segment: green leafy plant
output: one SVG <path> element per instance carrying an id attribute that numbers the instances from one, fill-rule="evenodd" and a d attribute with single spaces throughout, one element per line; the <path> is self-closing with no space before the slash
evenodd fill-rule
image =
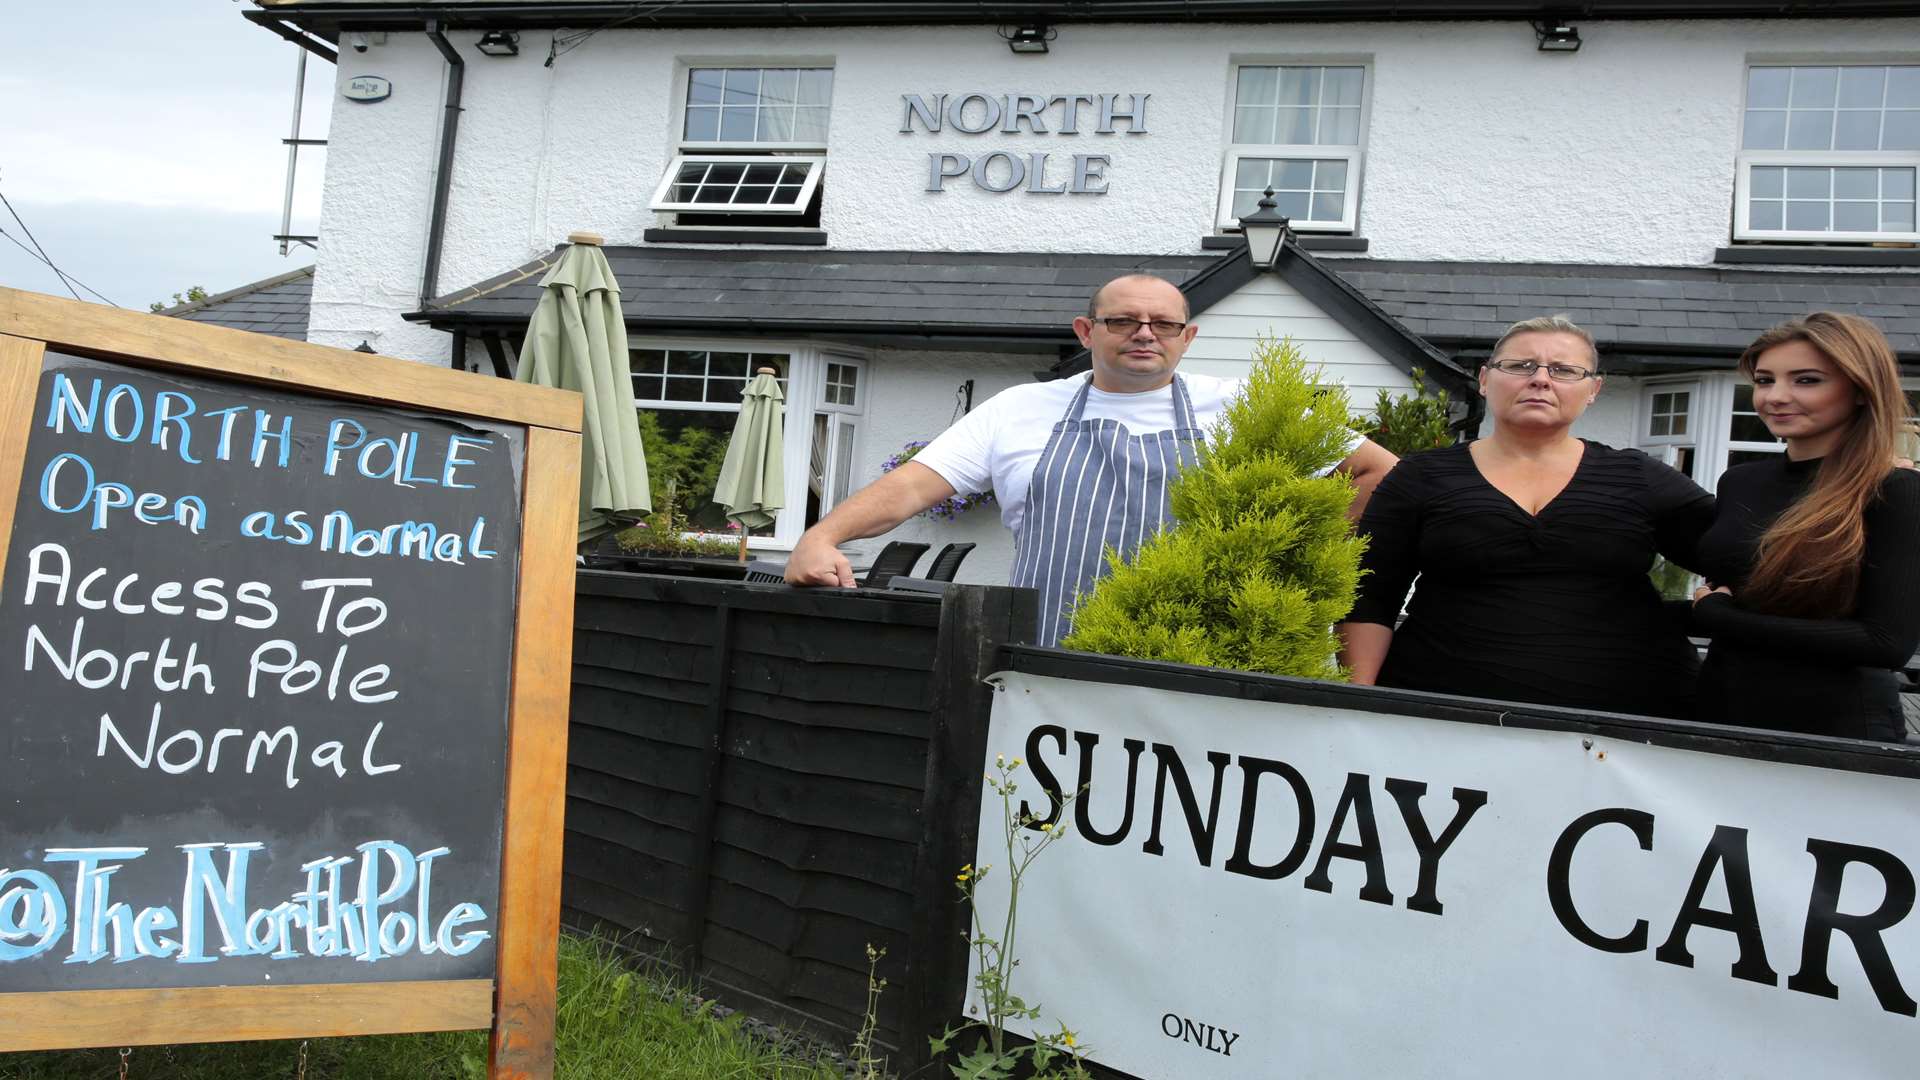
<path id="1" fill-rule="evenodd" d="M 1402 458 L 1417 451 L 1448 446 L 1454 442 L 1449 413 L 1450 398 L 1445 390 L 1431 386 L 1420 367 L 1411 369 L 1414 390 L 1412 394 L 1395 396 L 1384 388 L 1380 389 L 1372 416 L 1354 418 L 1350 427 Z"/>
<path id="2" fill-rule="evenodd" d="M 1364 541 L 1352 534 L 1345 516 L 1354 495 L 1350 480 L 1339 474 L 1320 475 L 1344 457 L 1349 447 L 1344 391 L 1318 387 L 1303 352 L 1291 341 L 1260 340 L 1245 392 L 1229 404 L 1194 466 L 1182 471 L 1171 486 L 1171 508 L 1180 525 L 1149 538 L 1129 565 L 1108 550 L 1111 572 L 1077 609 L 1073 631 L 1062 643 L 1069 649 L 1241 670 L 1321 678 L 1343 678 L 1331 626 L 1352 607 Z"/>
<path id="3" fill-rule="evenodd" d="M 877 1054 L 878 1013 L 880 998 L 887 986 L 887 980 L 877 974 L 878 962 L 886 956 L 885 948 L 876 948 L 870 943 L 865 947 L 868 964 L 867 993 L 861 1026 L 851 1046 L 849 1056 L 849 1080 L 887 1080 L 886 1059 Z"/>
<path id="4" fill-rule="evenodd" d="M 645 521 L 618 532 L 615 541 L 623 553 L 668 556 L 734 557 L 738 552 L 738 540 L 689 534 L 692 527 L 679 509 L 679 490 L 671 481 L 662 493 L 654 497 L 655 510 Z"/>
<path id="5" fill-rule="evenodd" d="M 1013 993 L 1013 977 L 1019 962 L 1015 951 L 1020 890 L 1025 873 L 1044 850 L 1068 835 L 1065 827 L 1016 810 L 1013 796 L 1019 787 L 1013 778 L 1022 765 L 1021 759 L 996 755 L 995 771 L 985 774 L 985 782 L 1001 799 L 1002 840 L 1006 856 L 1006 913 L 997 937 L 989 936 L 977 903 L 978 888 L 992 870 L 992 865 L 965 865 L 956 875 L 956 886 L 969 911 L 971 927 L 967 939 L 975 960 L 974 984 L 981 1002 L 981 1016 L 930 1040 L 934 1054 L 948 1053 L 956 1040 L 974 1028 L 982 1028 L 970 1052 L 957 1051 L 948 1071 L 958 1080 L 1009 1080 L 1024 1063 L 1035 1080 L 1092 1080 L 1082 1060 L 1087 1050 L 1064 1024 L 1024 1044 L 1010 1044 L 1005 1026 L 1013 1020 L 1039 1020 L 1043 1010 Z M 1075 795 L 1061 799 L 1058 821 L 1062 821 Z"/>
<path id="6" fill-rule="evenodd" d="M 179 292 L 172 293 L 171 304 L 164 300 L 150 303 L 149 308 L 150 312 L 157 313 L 163 312 L 169 308 L 185 304 L 196 303 L 206 300 L 210 294 L 202 286 L 191 286 L 186 291 L 184 295 Z"/>

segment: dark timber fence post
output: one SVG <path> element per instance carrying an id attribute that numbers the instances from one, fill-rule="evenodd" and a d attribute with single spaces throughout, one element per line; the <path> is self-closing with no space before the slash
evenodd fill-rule
<path id="1" fill-rule="evenodd" d="M 704 749 L 704 776 L 687 910 L 690 928 L 684 967 L 689 978 L 697 980 L 703 963 L 710 897 L 714 835 L 725 754 L 727 708 L 731 678 L 732 608 L 729 595 L 722 593 L 715 608 L 709 711 L 710 728 Z"/>
<path id="2" fill-rule="evenodd" d="M 963 1013 L 968 959 L 965 940 L 969 919 L 953 880 L 960 867 L 974 860 L 993 690 L 983 680 L 999 668 L 1000 646 L 1030 642 L 1037 620 L 1037 596 L 1031 589 L 958 585 L 947 590 L 942 608 L 935 663 L 920 847 L 914 873 L 914 900 L 901 1045 L 903 1072 L 922 1066 L 930 1057 L 927 1039 Z"/>

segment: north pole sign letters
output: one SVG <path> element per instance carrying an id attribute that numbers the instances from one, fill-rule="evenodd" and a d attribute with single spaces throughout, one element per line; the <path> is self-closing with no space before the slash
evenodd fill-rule
<path id="1" fill-rule="evenodd" d="M 1113 135 L 1124 124 L 1127 135 L 1147 134 L 1149 94 L 991 94 L 975 91 L 926 95 L 904 94 L 900 133 L 952 131 L 967 135 L 1002 134 L 1077 136 L 1089 129 L 1096 135 Z M 947 182 L 968 179 L 978 188 L 998 194 L 1021 189 L 1028 194 L 1107 195 L 1106 170 L 1112 161 L 1109 154 L 1076 152 L 1057 161 L 1049 151 L 1017 153 L 999 150 L 977 156 L 950 152 L 929 152 L 926 192 L 944 192 Z"/>

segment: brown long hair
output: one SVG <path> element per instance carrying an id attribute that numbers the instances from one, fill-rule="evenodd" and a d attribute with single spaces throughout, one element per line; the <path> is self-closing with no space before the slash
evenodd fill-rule
<path id="1" fill-rule="evenodd" d="M 1906 428 L 1906 406 L 1893 350 L 1880 330 L 1864 317 L 1817 311 L 1767 330 L 1746 349 L 1739 361 L 1739 372 L 1751 379 L 1759 355 L 1781 344 L 1803 340 L 1824 355 L 1865 399 L 1837 446 L 1822 462 L 1813 485 L 1766 530 L 1759 542 L 1755 563 L 1741 598 L 1744 607 L 1764 612 L 1805 617 L 1840 617 L 1851 613 L 1857 599 L 1865 547 L 1864 511 L 1876 498 L 1892 466 L 1897 435 Z"/>

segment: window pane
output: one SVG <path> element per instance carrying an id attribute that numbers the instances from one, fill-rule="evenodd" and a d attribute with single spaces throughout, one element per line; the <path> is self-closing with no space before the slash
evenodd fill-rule
<path id="1" fill-rule="evenodd" d="M 1317 110 L 1306 108 L 1280 108 L 1277 112 L 1274 142 L 1291 145 L 1311 145 L 1314 141 L 1314 123 Z"/>
<path id="2" fill-rule="evenodd" d="M 670 375 L 679 375 L 704 376 L 707 372 L 707 354 L 703 351 L 672 350 L 668 353 L 667 370 Z"/>
<path id="3" fill-rule="evenodd" d="M 1753 196 L 1761 198 L 1781 198 L 1784 193 L 1784 169 L 1777 167 L 1755 167 L 1751 173 L 1751 192 Z"/>
<path id="4" fill-rule="evenodd" d="M 1279 192 L 1275 197 L 1278 213 L 1291 219 L 1308 220 L 1310 204 L 1308 192 Z"/>
<path id="5" fill-rule="evenodd" d="M 1230 206 L 1230 215 L 1235 218 L 1245 217 L 1255 212 L 1258 208 L 1258 202 L 1264 192 L 1260 190 L 1236 190 Z"/>
<path id="6" fill-rule="evenodd" d="M 1911 168 L 1890 168 L 1881 170 L 1881 194 L 1884 199 L 1913 199 L 1915 195 L 1916 170 Z"/>
<path id="7" fill-rule="evenodd" d="M 686 113 L 685 138 L 690 141 L 713 141 L 718 138 L 719 118 L 719 109 L 715 107 L 702 107 L 690 106 Z"/>
<path id="8" fill-rule="evenodd" d="M 1827 168 L 1796 167 L 1787 170 L 1787 195 L 1793 198 L 1828 198 L 1831 193 L 1830 187 L 1832 170 Z"/>
<path id="9" fill-rule="evenodd" d="M 1269 105 L 1277 102 L 1279 79 L 1279 69 L 1275 67 L 1240 67 L 1236 90 L 1236 104 L 1241 106 L 1256 105 Z"/>
<path id="10" fill-rule="evenodd" d="M 1301 105 L 1310 106 L 1318 103 L 1319 82 L 1322 68 L 1281 68 L 1280 73 L 1277 102 L 1283 105 Z"/>
<path id="11" fill-rule="evenodd" d="M 769 69 L 762 72 L 759 98 L 761 105 L 791 105 L 796 99 L 796 86 L 798 71 L 794 69 Z"/>
<path id="12" fill-rule="evenodd" d="M 1743 140 L 1743 149 L 1783 149 L 1785 141 L 1787 113 L 1783 110 L 1750 110 L 1746 112 Z"/>
<path id="13" fill-rule="evenodd" d="M 1787 149 L 1796 150 L 1822 150 L 1831 149 L 1834 114 L 1829 111 L 1794 111 L 1789 114 Z"/>
<path id="14" fill-rule="evenodd" d="M 1735 414 L 1732 418 L 1729 437 L 1731 441 L 1746 442 L 1771 442 L 1774 438 L 1757 415 L 1747 414 Z"/>
<path id="15" fill-rule="evenodd" d="M 1920 110 L 1890 110 L 1885 113 L 1881 149 L 1908 151 L 1920 150 Z"/>
<path id="16" fill-rule="evenodd" d="M 818 69 L 803 69 L 798 74 L 796 99 L 800 104 L 824 106 L 830 105 L 833 73 L 831 69 L 822 68 Z"/>
<path id="17" fill-rule="evenodd" d="M 1350 146 L 1359 144 L 1360 110 L 1356 108 L 1322 109 L 1318 143 L 1322 145 L 1337 145 Z"/>
<path id="18" fill-rule="evenodd" d="M 1358 107 L 1362 101 L 1364 69 L 1356 67 L 1337 67 L 1326 69 L 1323 85 L 1322 106 L 1343 106 Z"/>
<path id="19" fill-rule="evenodd" d="M 739 188 L 732 201 L 737 204 L 763 205 L 771 202 L 775 194 L 775 188 L 770 185 L 747 185 Z"/>
<path id="20" fill-rule="evenodd" d="M 705 182 L 709 185 L 722 184 L 731 186 L 740 182 L 746 166 L 736 163 L 715 163 L 710 166 Z"/>
<path id="21" fill-rule="evenodd" d="M 746 170 L 745 182 L 755 184 L 773 184 L 779 181 L 782 169 L 777 163 L 766 165 L 749 165 Z"/>
<path id="22" fill-rule="evenodd" d="M 1843 201 L 1834 203 L 1833 212 L 1833 227 L 1836 231 L 1861 232 L 1872 232 L 1878 229 L 1878 204 L 1873 202 L 1850 202 Z"/>
<path id="23" fill-rule="evenodd" d="M 1670 434 L 1670 416 L 1655 414 L 1650 418 L 1649 436 L 1666 436 Z"/>
<path id="24" fill-rule="evenodd" d="M 1337 160 L 1324 160 L 1318 162 L 1316 168 L 1316 186 L 1318 190 L 1344 192 L 1346 188 L 1348 162 Z"/>
<path id="25" fill-rule="evenodd" d="M 720 128 L 718 136 L 719 140 L 730 142 L 750 142 L 754 140 L 755 130 L 756 110 L 752 108 L 728 107 L 722 110 Z"/>
<path id="26" fill-rule="evenodd" d="M 1881 121 L 1882 114 L 1878 111 L 1842 111 L 1837 114 L 1834 137 L 1834 150 L 1874 150 L 1879 149 Z"/>
<path id="27" fill-rule="evenodd" d="M 1888 78 L 1886 104 L 1888 108 L 1913 107 L 1920 107 L 1920 66 L 1898 66 L 1888 69 Z"/>
<path id="28" fill-rule="evenodd" d="M 1235 109 L 1233 141 L 1237 143 L 1247 143 L 1270 144 L 1274 143 L 1275 110 L 1271 108 L 1255 108 L 1241 107 Z"/>
<path id="29" fill-rule="evenodd" d="M 757 141 L 768 142 L 788 142 L 794 140 L 794 110 L 786 106 L 760 110 Z"/>
<path id="30" fill-rule="evenodd" d="M 1750 70 L 1747 105 L 1751 107 L 1784 107 L 1787 103 L 1791 69 L 1782 67 L 1756 67 Z"/>
<path id="31" fill-rule="evenodd" d="M 1672 417 L 1672 434 L 1678 436 L 1687 435 L 1688 415 L 1684 412 L 1680 412 Z"/>
<path id="32" fill-rule="evenodd" d="M 1879 109 L 1882 105 L 1887 69 L 1880 67 L 1847 67 L 1840 69 L 1838 99 L 1838 105 L 1842 107 L 1861 107 Z"/>
<path id="33" fill-rule="evenodd" d="M 689 82 L 688 103 L 718 104 L 721 100 L 723 72 L 716 69 L 694 69 L 689 72 Z"/>
<path id="34" fill-rule="evenodd" d="M 635 372 L 657 374 L 663 372 L 665 368 L 665 352 L 660 350 L 640 350 L 633 353 L 632 367 Z"/>
<path id="35" fill-rule="evenodd" d="M 1343 196 L 1339 194 L 1314 194 L 1312 201 L 1312 212 L 1310 220 L 1325 222 L 1337 222 L 1341 220 L 1343 208 Z"/>
<path id="36" fill-rule="evenodd" d="M 752 105 L 757 102 L 761 73 L 759 69 L 729 69 L 724 72 L 724 87 L 723 104 L 734 105 Z"/>
<path id="37" fill-rule="evenodd" d="M 637 376 L 634 380 L 634 393 L 637 400 L 660 400 L 663 392 L 662 379 L 657 376 Z"/>
<path id="38" fill-rule="evenodd" d="M 1734 412 L 1754 413 L 1753 394 L 1753 388 L 1750 383 L 1736 382 L 1735 387 Z"/>
<path id="39" fill-rule="evenodd" d="M 1252 158 L 1241 158 L 1236 164 L 1234 188 L 1262 190 L 1269 182 L 1270 161 L 1266 159 Z"/>
<path id="40" fill-rule="evenodd" d="M 736 404 L 741 402 L 746 380 L 738 379 L 710 379 L 706 385 L 706 402 Z"/>
<path id="41" fill-rule="evenodd" d="M 1790 104 L 1795 108 L 1829 108 L 1834 106 L 1838 69 L 1831 67 L 1795 67 L 1793 71 Z"/>
<path id="42" fill-rule="evenodd" d="M 1879 184 L 1878 177 L 1879 170 L 1868 168 L 1839 168 L 1834 171 L 1833 193 L 1836 198 L 1871 199 L 1877 197 Z"/>
<path id="43" fill-rule="evenodd" d="M 829 111 L 826 107 L 809 107 L 796 108 L 794 115 L 793 141 L 824 145 L 827 136 Z"/>
<path id="44" fill-rule="evenodd" d="M 1882 204 L 1882 229 L 1889 231 L 1912 232 L 1916 230 L 1915 202 L 1890 202 Z"/>
<path id="45" fill-rule="evenodd" d="M 1783 204 L 1779 201 L 1768 200 L 1764 201 L 1757 200 L 1750 203 L 1749 216 L 1749 226 L 1757 230 L 1780 230 L 1783 225 Z"/>
<path id="46" fill-rule="evenodd" d="M 1822 202 L 1789 201 L 1787 205 L 1786 226 L 1788 230 L 1801 231 L 1812 230 L 1822 231 L 1830 229 L 1830 204 Z"/>
<path id="47" fill-rule="evenodd" d="M 855 430 L 853 425 L 843 420 L 838 425 L 838 436 L 834 456 L 834 468 L 833 499 L 836 504 L 849 493 L 852 461 L 853 456 L 852 447 Z"/>
<path id="48" fill-rule="evenodd" d="M 1284 160 L 1276 163 L 1273 185 L 1277 190 L 1310 190 L 1312 186 L 1313 170 L 1313 162 L 1308 160 Z"/>
<path id="49" fill-rule="evenodd" d="M 665 379 L 666 385 L 664 400 L 696 402 L 701 401 L 704 384 L 704 379 L 682 378 L 670 378 Z"/>
<path id="50" fill-rule="evenodd" d="M 747 353 L 733 352 L 714 352 L 709 355 L 708 370 L 712 375 L 744 379 L 748 374 L 749 357 Z"/>

